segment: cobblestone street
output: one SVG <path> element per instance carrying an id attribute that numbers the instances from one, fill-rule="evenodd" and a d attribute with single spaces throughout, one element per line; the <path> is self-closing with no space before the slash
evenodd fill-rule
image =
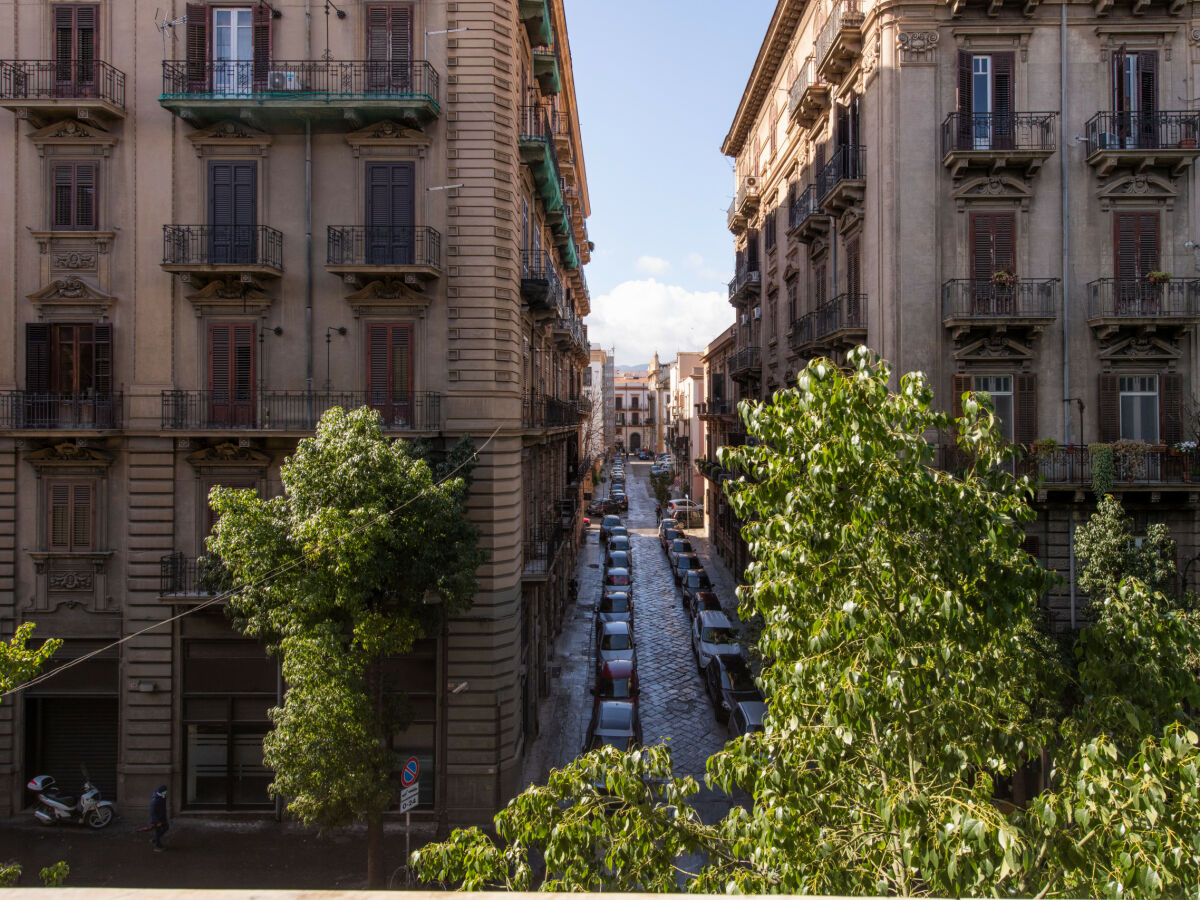
<path id="1" fill-rule="evenodd" d="M 716 821 L 730 807 L 729 797 L 703 788 L 706 759 L 723 746 L 727 734 L 714 716 L 691 650 L 688 616 L 658 540 L 648 462 L 629 461 L 626 466 L 629 510 L 620 517 L 630 532 L 633 561 L 634 628 L 641 690 L 639 703 L 644 742 L 648 745 L 670 742 L 677 775 L 692 775 L 702 785 L 696 806 L 706 821 Z M 541 711 L 539 737 L 526 759 L 525 782 L 542 782 L 549 770 L 569 763 L 581 750 L 592 706 L 594 605 L 600 597 L 601 549 L 598 543 L 598 524 L 595 520 L 578 562 L 579 601 L 566 619 L 553 664 L 561 674 L 552 681 L 552 695 Z M 702 528 L 688 532 L 726 610 L 735 610 L 734 581 L 703 537 Z M 597 493 L 606 494 L 609 481 Z"/>

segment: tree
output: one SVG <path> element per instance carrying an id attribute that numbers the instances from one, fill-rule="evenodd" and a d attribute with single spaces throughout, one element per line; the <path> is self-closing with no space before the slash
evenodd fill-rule
<path id="1" fill-rule="evenodd" d="M 208 545 L 227 567 L 234 586 L 228 606 L 237 626 L 280 656 L 287 689 L 282 707 L 270 710 L 275 727 L 264 741 L 264 759 L 275 775 L 271 788 L 301 821 L 334 828 L 364 818 L 368 827 L 367 886 L 382 887 L 382 813 L 396 801 L 391 778 L 399 764 L 391 742 L 408 725 L 404 705 L 382 673 L 382 660 L 409 652 L 417 639 L 432 633 L 443 617 L 468 608 L 476 590 L 476 570 L 485 557 L 477 545 L 478 532 L 464 512 L 473 447 L 461 443 L 439 467 L 431 466 L 427 447 L 384 438 L 378 413 L 365 408 L 350 412 L 335 408 L 324 414 L 314 437 L 303 440 L 281 469 L 284 495 L 264 501 L 252 490 L 215 488 L 211 504 L 220 518 Z"/>
<path id="2" fill-rule="evenodd" d="M 1081 563 L 1078 578 L 1079 589 L 1094 597 L 1105 597 L 1114 595 L 1120 582 L 1127 577 L 1136 577 L 1153 590 L 1165 590 L 1175 574 L 1175 544 L 1163 523 L 1149 524 L 1145 538 L 1139 542 L 1134 539 L 1132 517 L 1125 514 L 1121 501 L 1107 493 L 1100 500 L 1092 517 L 1075 531 L 1075 551 Z"/>
<path id="3" fill-rule="evenodd" d="M 546 862 L 545 887 L 661 889 L 681 878 L 691 890 L 844 894 L 1073 896 L 1194 891 L 1199 877 L 1196 735 L 1165 709 L 1145 710 L 1144 698 L 1124 698 L 1146 714 L 1137 746 L 1109 739 L 1085 704 L 1066 707 L 1060 686 L 1072 673 L 1042 630 L 1038 601 L 1051 579 L 1021 547 L 1033 484 L 1005 471 L 1013 451 L 1002 443 L 990 404 L 966 394 L 958 421 L 933 408 L 931 388 L 921 374 L 906 374 L 891 393 L 889 369 L 861 348 L 849 353 L 846 369 L 818 359 L 768 405 L 742 405 L 749 445 L 721 451 L 722 464 L 741 476 L 727 484 L 728 499 L 743 522 L 752 560 L 741 596 L 743 617 L 763 617 L 761 682 L 770 701 L 765 731 L 731 743 L 708 762 L 708 781 L 726 791 L 739 786 L 754 799 L 749 808 L 736 807 L 720 822 L 706 826 L 687 803 L 694 785 L 670 777 L 664 748 L 581 759 L 514 800 L 496 819 L 500 845 L 472 830 L 416 854 L 421 877 L 463 881 L 468 887 L 530 885 L 534 851 Z M 1044 747 L 1056 754 L 1051 788 L 1024 807 L 996 802 L 996 781 L 1036 759 Z M 938 470 L 927 435 L 952 432 L 968 464 L 958 474 Z M 1170 660 L 1157 679 L 1180 709 L 1182 690 Z M 1121 586 L 1128 610 L 1145 609 L 1145 586 L 1131 580 Z M 1081 666 L 1079 688 L 1120 689 Z M 704 862 L 695 873 L 677 870 L 680 852 L 699 853 Z M 1114 652 L 1115 631 L 1084 652 Z M 1155 638 L 1178 643 L 1183 630 Z"/>

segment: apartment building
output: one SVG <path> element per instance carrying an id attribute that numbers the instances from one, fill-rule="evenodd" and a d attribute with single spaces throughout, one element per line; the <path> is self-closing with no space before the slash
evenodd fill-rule
<path id="1" fill-rule="evenodd" d="M 589 366 L 583 370 L 583 393 L 587 401 L 588 417 L 584 424 L 583 444 L 587 459 L 592 460 L 605 455 L 615 439 L 615 406 L 612 361 L 606 351 L 594 347 L 590 352 Z"/>
<path id="2" fill-rule="evenodd" d="M 651 399 L 649 380 L 647 376 L 617 372 L 614 384 L 615 446 L 632 454 L 652 447 L 651 437 L 655 426 L 655 413 Z"/>
<path id="3" fill-rule="evenodd" d="M 676 358 L 669 365 L 670 426 L 667 439 L 676 464 L 677 481 L 675 487 L 679 494 L 694 498 L 703 497 L 704 489 L 700 474 L 692 464 L 702 444 L 702 422 L 698 415 L 699 409 L 704 400 L 704 374 L 700 352 L 683 351 L 676 354 Z"/>
<path id="4" fill-rule="evenodd" d="M 1180 543 L 1180 571 L 1197 554 L 1194 451 L 1176 444 L 1196 437 L 1197 327 L 1200 323 L 1195 172 L 1200 115 L 1195 109 L 1198 36 L 1191 3 L 1148 0 L 1012 4 L 958 0 L 921 5 L 871 0 L 779 0 L 722 148 L 736 163 L 735 194 L 726 219 L 735 239 L 734 277 L 728 285 L 736 338 L 727 374 L 752 398 L 766 398 L 816 355 L 841 359 L 847 348 L 863 342 L 889 360 L 897 373 L 923 369 L 948 408 L 968 389 L 989 392 L 1009 440 L 1038 448 L 1019 465 L 1043 476 L 1038 523 L 1029 529 L 1029 550 L 1064 575 L 1073 571 L 1069 534 L 1094 507 L 1091 443 L 1103 457 L 1117 452 L 1115 486 L 1139 523 L 1165 520 Z M 1075 622 L 1079 600 L 1070 582 L 1049 604 L 1055 621 Z M 1126 454 L 1118 441 L 1142 442 Z"/>
<path id="5" fill-rule="evenodd" d="M 5 198 L 0 249 L 6 272 L 0 304 L 12 338 L 0 344 L 0 631 L 26 619 L 65 641 L 57 661 L 97 654 L 0 706 L 0 810 L 19 809 L 30 774 L 50 771 L 69 785 L 82 762 L 108 798 L 135 807 L 165 781 L 174 807 L 191 810 L 271 810 L 260 744 L 282 687 L 276 663 L 232 629 L 219 607 L 204 545 L 213 522 L 206 495 L 217 484 L 280 493 L 279 465 L 329 407 L 369 405 L 379 411 L 388 434 L 445 448 L 468 434 L 481 449 L 468 508 L 489 553 L 474 606 L 393 666 L 415 716 L 395 746 L 420 760 L 420 805 L 414 814 L 444 824 L 485 821 L 518 789 L 521 761 L 551 680 L 547 664 L 572 575 L 586 457 L 580 444 L 582 371 L 588 362 L 588 193 L 563 0 L 440 3 L 289 0 L 146 4 L 0 0 L 0 197 Z"/>

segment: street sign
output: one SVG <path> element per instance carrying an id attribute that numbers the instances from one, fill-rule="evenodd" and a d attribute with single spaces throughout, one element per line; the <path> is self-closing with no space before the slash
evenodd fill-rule
<path id="1" fill-rule="evenodd" d="M 408 758 L 403 767 L 401 775 L 401 785 L 405 788 L 416 784 L 419 773 L 419 763 L 416 757 L 413 756 Z"/>
<path id="2" fill-rule="evenodd" d="M 399 811 L 406 813 L 418 805 L 419 795 L 419 785 L 413 784 L 402 789 L 400 796 L 400 800 Z"/>

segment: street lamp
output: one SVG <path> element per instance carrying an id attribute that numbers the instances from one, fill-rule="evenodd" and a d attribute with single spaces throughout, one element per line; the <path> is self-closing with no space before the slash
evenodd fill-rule
<path id="1" fill-rule="evenodd" d="M 327 358 L 325 387 L 325 391 L 328 396 L 331 390 L 330 357 L 330 349 L 332 333 L 335 332 L 341 336 L 347 335 L 347 330 L 345 326 L 328 326 L 326 330 Z"/>

